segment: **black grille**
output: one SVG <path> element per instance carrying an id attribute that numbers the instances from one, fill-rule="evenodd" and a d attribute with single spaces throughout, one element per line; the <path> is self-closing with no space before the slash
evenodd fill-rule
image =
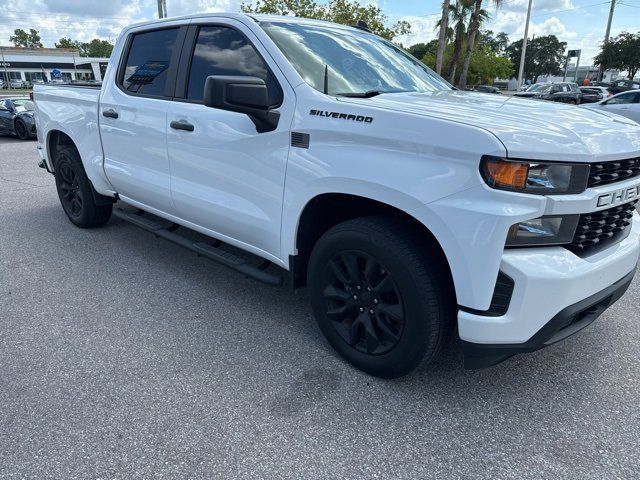
<path id="1" fill-rule="evenodd" d="M 597 246 L 602 246 L 622 239 L 632 221 L 632 217 L 638 200 L 609 209 L 581 215 L 575 235 L 571 244 L 566 247 L 577 253 L 586 251 Z"/>
<path id="2" fill-rule="evenodd" d="M 597 163 L 591 164 L 588 186 L 593 187 L 614 183 L 638 176 L 640 176 L 640 157 L 630 159 L 617 161 Z"/>

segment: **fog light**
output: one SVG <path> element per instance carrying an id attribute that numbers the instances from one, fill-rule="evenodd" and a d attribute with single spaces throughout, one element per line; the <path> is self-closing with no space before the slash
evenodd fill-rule
<path id="1" fill-rule="evenodd" d="M 580 216 L 578 215 L 568 215 L 564 216 L 545 216 L 518 223 L 512 226 L 509 231 L 506 246 L 512 247 L 561 245 L 571 243 L 574 237 Z"/>

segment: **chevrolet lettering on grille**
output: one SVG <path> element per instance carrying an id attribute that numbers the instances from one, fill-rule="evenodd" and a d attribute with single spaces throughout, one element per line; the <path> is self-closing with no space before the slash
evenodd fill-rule
<path id="1" fill-rule="evenodd" d="M 601 195 L 598 197 L 597 206 L 598 208 L 608 206 L 613 206 L 631 201 L 640 198 L 640 184 L 635 186 L 619 190 L 606 194 Z"/>

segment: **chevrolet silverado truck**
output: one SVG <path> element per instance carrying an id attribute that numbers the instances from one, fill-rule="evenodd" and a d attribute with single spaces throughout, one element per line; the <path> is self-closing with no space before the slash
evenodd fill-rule
<path id="1" fill-rule="evenodd" d="M 60 202 L 70 221 L 81 228 L 99 227 L 116 216 L 258 280 L 275 285 L 287 278 L 294 288 L 307 287 L 314 316 L 331 346 L 354 366 L 380 377 L 399 377 L 438 356 L 449 334 L 460 342 L 466 368 L 482 368 L 560 341 L 588 325 L 625 292 L 633 277 L 639 257 L 640 218 L 634 207 L 640 197 L 640 125 L 626 118 L 564 105 L 456 90 L 434 72 L 395 45 L 371 33 L 363 23 L 353 27 L 297 18 L 233 14 L 208 14 L 143 23 L 126 28 L 118 38 L 102 86 L 54 85 L 34 87 L 41 165 L 54 175 Z"/>

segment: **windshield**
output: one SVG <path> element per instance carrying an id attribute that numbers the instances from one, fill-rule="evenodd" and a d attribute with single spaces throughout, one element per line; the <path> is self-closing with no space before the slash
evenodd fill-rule
<path id="1" fill-rule="evenodd" d="M 535 92 L 544 93 L 550 90 L 551 89 L 551 85 L 547 84 L 535 84 L 535 85 L 530 86 L 527 92 Z"/>
<path id="2" fill-rule="evenodd" d="M 303 79 L 316 90 L 335 95 L 390 93 L 403 91 L 412 92 L 431 92 L 441 90 L 450 90 L 451 86 L 427 67 L 409 54 L 381 38 L 372 34 L 344 29 L 337 30 L 328 26 L 309 24 L 278 22 L 262 22 L 261 26 L 291 63 Z"/>
<path id="3" fill-rule="evenodd" d="M 32 111 L 34 110 L 34 106 L 33 102 L 27 99 L 16 99 L 18 100 L 13 100 L 13 102 L 16 112 Z"/>

